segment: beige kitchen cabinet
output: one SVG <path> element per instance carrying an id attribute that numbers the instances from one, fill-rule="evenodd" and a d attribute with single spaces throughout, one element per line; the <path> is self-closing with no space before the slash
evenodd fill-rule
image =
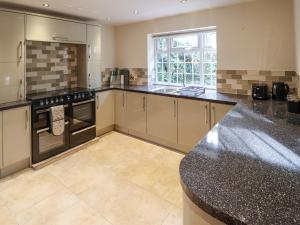
<path id="1" fill-rule="evenodd" d="M 232 109 L 233 105 L 229 105 L 217 103 L 211 103 L 210 110 L 211 108 L 211 128 L 217 124 L 220 120 L 222 120 L 227 113 L 228 112 Z"/>
<path id="2" fill-rule="evenodd" d="M 78 43 L 86 43 L 87 39 L 87 29 L 86 24 L 72 21 L 41 16 L 30 15 L 26 15 L 26 40 L 39 41 L 59 42 Z"/>
<path id="3" fill-rule="evenodd" d="M 3 167 L 10 167 L 25 160 L 27 164 L 30 158 L 31 146 L 30 110 L 29 107 L 23 107 L 19 108 L 13 109 L 3 111 L 3 124 L 2 129 L 3 135 Z"/>
<path id="4" fill-rule="evenodd" d="M 96 88 L 101 86 L 101 34 L 101 29 L 99 26 L 91 25 L 87 25 L 87 62 L 88 83 L 88 87 L 91 88 Z"/>
<path id="5" fill-rule="evenodd" d="M 114 110 L 115 106 L 114 105 L 114 91 L 105 91 L 96 94 L 96 125 L 97 135 L 101 135 L 114 129 Z"/>
<path id="6" fill-rule="evenodd" d="M 155 95 L 147 95 L 147 134 L 150 135 L 152 140 L 161 144 L 171 146 L 177 144 L 177 99 L 172 97 L 168 97 Z"/>
<path id="7" fill-rule="evenodd" d="M 209 103 L 207 102 L 194 100 L 180 99 L 178 101 L 178 145 L 180 149 L 186 152 L 190 151 L 192 148 L 194 146 L 209 132 L 210 126 Z"/>
<path id="8" fill-rule="evenodd" d="M 146 107 L 147 95 L 145 94 L 132 92 L 128 92 L 127 95 L 127 126 L 129 130 L 129 133 L 131 133 L 134 135 L 145 135 L 146 133 L 146 114 Z"/>
<path id="9" fill-rule="evenodd" d="M 0 63 L 25 62 L 24 61 L 24 43 L 25 15 L 23 14 L 0 11 Z M 1 65 L 2 67 L 6 65 Z"/>
<path id="10" fill-rule="evenodd" d="M 3 166 L 3 160 L 2 156 L 3 148 L 2 149 L 3 145 L 3 143 L 2 136 L 3 138 L 2 131 L 2 126 L 3 128 L 2 124 L 2 120 L 3 114 L 4 113 L 0 112 L 0 170 Z"/>
<path id="11" fill-rule="evenodd" d="M 24 66 L 24 60 L 25 54 L 24 47 L 24 43 L 25 15 L 23 14 L 0 11 L 0 74 L 0 103 L 4 103 L 9 102 L 16 101 L 24 98 L 24 81 L 25 77 Z"/>
<path id="12" fill-rule="evenodd" d="M 127 123 L 126 112 L 127 106 L 127 101 L 126 92 L 124 91 L 115 90 L 115 126 L 116 130 L 123 132 L 128 133 Z"/>

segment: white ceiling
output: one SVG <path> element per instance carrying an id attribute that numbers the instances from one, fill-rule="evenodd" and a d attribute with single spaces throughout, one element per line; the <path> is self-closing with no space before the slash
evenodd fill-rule
<path id="1" fill-rule="evenodd" d="M 180 0 L 25 0 L 0 0 L 0 2 L 10 4 L 17 4 L 27 9 L 44 10 L 48 10 L 52 12 L 65 14 L 83 18 L 87 18 L 115 25 L 130 23 L 178 14 L 205 9 L 218 7 L 252 1 L 254 0 L 189 0 L 185 3 L 180 3 Z M 41 5 L 44 3 L 48 3 L 51 7 L 46 8 Z M 138 14 L 133 13 L 138 9 Z"/>

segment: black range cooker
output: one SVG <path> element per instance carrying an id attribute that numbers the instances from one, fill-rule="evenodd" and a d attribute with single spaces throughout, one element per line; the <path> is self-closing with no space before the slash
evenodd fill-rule
<path id="1" fill-rule="evenodd" d="M 88 89 L 77 88 L 73 89 L 69 89 L 28 95 L 26 99 L 32 101 L 32 157 L 33 165 L 42 161 L 88 141 L 96 137 L 95 114 L 95 92 Z M 51 130 L 50 113 L 50 107 L 61 105 L 64 105 L 65 125 L 64 133 L 58 136 L 53 135 Z"/>

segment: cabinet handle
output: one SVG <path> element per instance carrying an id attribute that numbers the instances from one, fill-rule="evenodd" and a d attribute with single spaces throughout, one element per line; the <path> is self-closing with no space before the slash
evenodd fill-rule
<path id="1" fill-rule="evenodd" d="M 19 44 L 20 48 L 19 59 L 21 60 L 23 57 L 23 43 L 21 40 Z"/>
<path id="2" fill-rule="evenodd" d="M 25 111 L 26 120 L 25 125 L 26 130 L 28 130 L 29 124 L 29 117 L 28 119 L 29 114 L 27 108 Z"/>
<path id="3" fill-rule="evenodd" d="M 143 111 L 146 112 L 146 98 L 147 97 L 143 96 Z"/>
<path id="4" fill-rule="evenodd" d="M 22 101 L 23 96 L 22 93 L 22 89 L 23 81 L 24 80 L 20 79 L 19 86 L 19 97 Z"/>
<path id="5" fill-rule="evenodd" d="M 91 47 L 92 46 L 88 45 L 88 57 L 90 60 L 91 56 Z"/>
<path id="6" fill-rule="evenodd" d="M 125 106 L 125 96 L 123 92 L 122 94 L 122 103 L 123 109 Z"/>
<path id="7" fill-rule="evenodd" d="M 205 105 L 205 123 L 208 124 L 208 105 Z"/>
<path id="8" fill-rule="evenodd" d="M 212 106 L 212 118 L 213 122 L 212 120 L 214 126 L 215 124 L 215 108 L 216 107 Z"/>
<path id="9" fill-rule="evenodd" d="M 175 99 L 174 102 L 174 117 L 178 116 L 177 115 L 177 108 L 176 105 L 177 107 L 176 101 Z"/>
<path id="10" fill-rule="evenodd" d="M 98 94 L 96 98 L 97 100 L 97 109 L 99 109 L 100 101 L 99 103 L 99 98 Z"/>

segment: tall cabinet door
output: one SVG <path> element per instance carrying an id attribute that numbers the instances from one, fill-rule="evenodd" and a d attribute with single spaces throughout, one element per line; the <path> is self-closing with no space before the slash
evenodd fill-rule
<path id="1" fill-rule="evenodd" d="M 101 28 L 97 26 L 92 25 L 88 25 L 87 28 L 87 48 L 88 68 L 88 84 L 90 88 L 96 88 L 101 86 L 101 34 Z"/>
<path id="2" fill-rule="evenodd" d="M 3 157 L 2 159 L 3 153 L 2 155 L 3 149 L 2 150 L 3 145 L 3 143 L 2 136 L 3 138 L 2 129 L 2 119 L 3 115 L 2 117 L 3 113 L 1 111 L 0 114 L 0 170 L 3 166 Z"/>
<path id="3" fill-rule="evenodd" d="M 165 144 L 173 143 L 177 144 L 177 98 L 159 96 L 155 95 L 148 95 L 147 102 L 147 134 L 155 138 L 159 141 L 166 142 Z"/>
<path id="4" fill-rule="evenodd" d="M 129 132 L 137 132 L 141 134 L 146 134 L 146 105 L 147 95 L 145 94 L 131 92 L 127 92 L 127 120 Z"/>
<path id="5" fill-rule="evenodd" d="M 115 121 L 116 129 L 123 132 L 128 132 L 126 118 L 126 106 L 127 102 L 126 93 L 125 91 L 115 91 Z"/>
<path id="6" fill-rule="evenodd" d="M 3 111 L 3 167 L 9 166 L 26 159 L 30 158 L 31 147 L 30 116 L 30 107 L 23 107 L 19 108 Z"/>
<path id="7" fill-rule="evenodd" d="M 24 98 L 24 59 L 25 55 L 24 46 L 24 36 L 25 18 L 24 14 L 13 13 L 0 11 L 0 77 L 0 103 L 15 101 Z"/>
<path id="8" fill-rule="evenodd" d="M 216 103 L 211 103 L 211 127 L 215 126 L 220 120 L 222 120 L 225 115 L 232 109 L 233 105 L 229 105 Z"/>
<path id="9" fill-rule="evenodd" d="M 24 62 L 24 39 L 25 15 L 16 13 L 6 12 L 0 11 L 0 50 L 0 63 L 17 62 Z"/>
<path id="10" fill-rule="evenodd" d="M 206 102 L 193 100 L 179 99 L 178 102 L 178 146 L 186 152 L 190 151 L 208 132 L 210 128 L 209 102 Z"/>
<path id="11" fill-rule="evenodd" d="M 114 125 L 114 92 L 112 91 L 105 91 L 96 94 L 96 123 L 97 131 L 107 128 Z"/>

